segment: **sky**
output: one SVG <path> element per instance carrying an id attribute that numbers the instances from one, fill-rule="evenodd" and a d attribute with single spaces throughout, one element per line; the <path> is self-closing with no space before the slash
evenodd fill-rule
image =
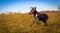
<path id="1" fill-rule="evenodd" d="M 60 0 L 0 0 L 0 13 L 1 13 L 14 12 L 18 12 L 25 13 L 30 11 L 30 7 L 37 7 L 37 11 L 48 10 L 57 10 L 57 9 L 60 4 Z"/>

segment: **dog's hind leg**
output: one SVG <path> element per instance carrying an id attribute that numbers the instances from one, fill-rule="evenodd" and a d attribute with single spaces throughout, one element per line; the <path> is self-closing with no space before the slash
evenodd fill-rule
<path id="1" fill-rule="evenodd" d="M 44 26 L 48 26 L 47 21 L 43 21 L 44 25 Z"/>

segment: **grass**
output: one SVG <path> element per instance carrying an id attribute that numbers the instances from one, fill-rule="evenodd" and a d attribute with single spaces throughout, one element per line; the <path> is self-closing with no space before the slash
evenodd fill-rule
<path id="1" fill-rule="evenodd" d="M 38 24 L 33 24 L 32 28 L 30 25 L 30 24 L 34 19 L 33 15 L 29 15 L 28 13 L 24 14 L 14 13 L 16 14 L 0 14 L 0 33 L 60 33 L 60 12 L 41 12 L 39 13 L 44 13 L 48 14 L 49 18 L 47 22 L 48 24 L 48 26 L 44 26 L 44 22 L 43 24 L 41 20 L 41 24 L 37 25 Z"/>

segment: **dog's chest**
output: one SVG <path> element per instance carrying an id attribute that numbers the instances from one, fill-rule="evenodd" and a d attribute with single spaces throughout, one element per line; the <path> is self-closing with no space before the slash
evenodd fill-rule
<path id="1" fill-rule="evenodd" d="M 37 13 L 33 15 L 36 17 L 39 15 Z"/>

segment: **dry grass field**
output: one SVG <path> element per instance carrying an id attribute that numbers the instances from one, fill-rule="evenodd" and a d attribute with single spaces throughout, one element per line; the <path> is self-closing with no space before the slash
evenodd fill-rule
<path id="1" fill-rule="evenodd" d="M 41 24 L 37 25 L 38 24 L 33 24 L 32 28 L 30 25 L 30 24 L 34 19 L 33 15 L 29 15 L 28 13 L 22 14 L 18 13 L 12 14 L 0 14 L 0 33 L 60 33 L 60 12 L 41 12 L 39 13 L 44 13 L 48 14 L 49 18 L 47 22 L 48 24 L 48 26 L 44 26 L 44 22 L 43 24 L 41 20 Z"/>

